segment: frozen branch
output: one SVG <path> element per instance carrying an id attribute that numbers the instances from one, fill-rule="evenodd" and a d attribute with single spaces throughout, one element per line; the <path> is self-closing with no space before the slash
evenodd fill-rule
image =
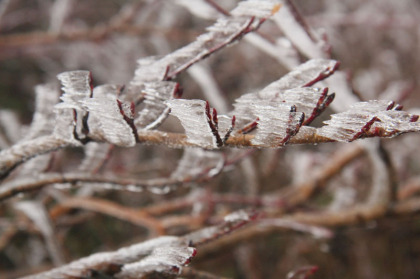
<path id="1" fill-rule="evenodd" d="M 193 181 L 198 181 L 203 178 L 203 174 L 196 177 L 184 177 L 176 179 L 160 179 L 142 180 L 126 178 L 120 178 L 112 176 L 77 173 L 65 173 L 61 174 L 53 173 L 49 173 L 45 174 L 40 174 L 34 178 L 33 176 L 19 178 L 3 184 L 0 190 L 0 201 L 7 199 L 21 193 L 29 192 L 39 190 L 49 185 L 56 184 L 64 184 L 69 183 L 77 186 L 81 183 L 85 184 L 100 185 L 105 188 L 131 191 L 134 192 L 139 192 L 146 190 L 156 194 L 164 194 L 170 191 L 172 187 L 184 184 Z"/>
<path id="2" fill-rule="evenodd" d="M 143 276 L 153 273 L 156 274 L 169 274 L 176 275 L 184 264 L 189 263 L 191 257 L 195 256 L 195 249 L 188 247 L 188 243 L 178 237 L 170 236 L 166 236 L 153 239 L 145 242 L 122 248 L 114 252 L 105 252 L 94 254 L 88 257 L 80 259 L 63 266 L 40 274 L 24 277 L 26 279 L 35 279 L 60 278 L 64 279 L 89 277 L 101 274 L 105 276 L 113 276 L 116 278 L 148 278 Z"/>

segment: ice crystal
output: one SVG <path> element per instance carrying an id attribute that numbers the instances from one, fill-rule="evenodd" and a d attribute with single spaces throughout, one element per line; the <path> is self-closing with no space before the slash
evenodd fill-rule
<path id="1" fill-rule="evenodd" d="M 125 247 L 113 252 L 107 252 L 97 253 L 70 263 L 65 266 L 56 268 L 49 271 L 28 277 L 34 279 L 73 277 L 78 278 L 87 276 L 90 271 L 105 268 L 111 265 L 124 265 L 127 270 L 120 273 L 132 274 L 130 263 L 138 262 L 141 267 L 143 258 L 149 263 L 162 264 L 165 271 L 167 267 L 166 262 L 184 264 L 191 257 L 195 255 L 195 250 L 189 248 L 186 242 L 178 237 L 170 236 L 162 236 L 137 244 L 131 246 Z M 166 247 L 172 252 L 167 255 L 161 255 Z M 144 272 L 140 269 L 134 269 L 138 272 Z M 143 263 L 143 267 L 147 268 L 147 265 Z M 157 269 L 159 266 L 154 265 Z"/>
<path id="2" fill-rule="evenodd" d="M 252 139 L 252 143 L 257 146 L 266 147 L 272 147 L 282 145 L 292 136 L 297 133 L 303 121 L 304 114 L 300 112 L 296 112 L 296 110 L 293 106 L 286 105 L 281 101 L 274 101 L 258 100 L 249 105 L 252 112 L 258 119 L 258 124 L 254 138 Z"/>
<path id="3" fill-rule="evenodd" d="M 61 81 L 62 85 L 62 89 L 64 93 L 60 98 L 63 102 L 55 107 L 62 109 L 67 108 L 76 109 L 82 111 L 84 110 L 81 106 L 80 101 L 90 97 L 91 93 L 90 80 L 90 71 L 71 71 L 69 72 L 65 72 L 58 75 L 57 78 Z"/>
<path id="4" fill-rule="evenodd" d="M 172 78 L 177 75 L 180 71 L 184 70 L 208 55 L 240 38 L 242 34 L 255 30 L 259 25 L 261 20 L 270 17 L 276 9 L 278 2 L 270 0 L 252 0 L 241 2 L 231 13 L 232 17 L 219 19 L 214 25 L 208 28 L 208 32 L 198 37 L 196 41 L 166 56 L 151 63 L 148 60 L 147 66 L 140 67 L 136 70 L 133 84 L 162 80 L 168 78 Z"/>
<path id="5" fill-rule="evenodd" d="M 399 110 L 399 106 L 390 101 L 382 101 L 376 101 L 360 102 L 352 105 L 348 111 L 332 115 L 331 120 L 323 122 L 327 125 L 318 129 L 317 134 L 339 141 L 351 141 L 363 136 L 366 132 L 371 131 L 376 135 L 381 136 L 381 135 L 388 136 L 396 135 L 401 133 L 419 131 L 420 129 L 420 122 L 417 121 L 417 116 Z"/>
<path id="6" fill-rule="evenodd" d="M 303 112 L 307 118 L 314 117 L 328 105 L 332 101 L 333 95 L 327 95 L 327 89 L 313 88 L 303 86 L 311 85 L 315 82 L 331 75 L 337 67 L 338 63 L 334 60 L 320 59 L 313 59 L 301 65 L 280 79 L 270 84 L 258 93 L 252 93 L 246 94 L 235 100 L 233 112 L 230 113 L 236 116 L 239 128 L 249 122 L 255 121 L 257 117 L 256 110 L 251 107 L 258 102 L 266 103 L 272 107 L 277 103 L 291 106 L 295 106 L 298 112 Z M 258 129 L 262 129 L 260 124 Z M 320 110 L 318 113 L 316 110 Z"/>
<path id="7" fill-rule="evenodd" d="M 181 268 L 190 261 L 190 260 L 195 254 L 195 248 L 190 247 L 174 246 L 167 247 L 158 247 L 154 249 L 151 255 L 137 262 L 128 264 L 123 267 L 121 271 L 116 276 L 116 278 L 127 278 L 125 279 L 134 278 L 139 278 L 139 276 L 143 276 L 152 273 L 159 273 L 178 274 Z"/>
<path id="8" fill-rule="evenodd" d="M 145 107 L 140 111 L 138 116 L 135 120 L 135 125 L 140 128 L 149 129 L 154 128 L 156 122 L 162 114 L 166 114 L 165 111 L 168 108 L 164 102 L 173 98 L 176 93 L 178 89 L 178 84 L 174 82 L 164 81 L 159 82 L 145 83 L 142 92 L 144 95 L 144 101 Z"/>
<path id="9" fill-rule="evenodd" d="M 259 92 L 258 95 L 261 98 L 271 98 L 279 92 L 284 90 L 293 88 L 313 85 L 315 82 L 320 80 L 329 76 L 336 70 L 338 66 L 338 62 L 334 60 L 322 59 L 312 59 L 297 67 L 293 70 L 278 80 L 272 83 Z"/>
<path id="10" fill-rule="evenodd" d="M 74 116 L 75 116 L 72 110 L 66 109 L 62 109 L 63 107 L 61 106 L 57 108 L 57 104 L 54 109 L 55 115 L 55 124 L 53 134 L 58 138 L 67 141 L 72 144 L 76 145 L 80 145 L 81 143 L 75 139 L 74 134 L 75 129 L 77 121 Z"/>
<path id="11" fill-rule="evenodd" d="M 206 108 L 206 102 L 201 100 L 196 100 L 177 99 L 166 102 L 171 109 L 171 114 L 175 116 L 180 120 L 182 125 L 184 128 L 189 142 L 196 144 L 203 147 L 211 148 L 217 146 L 216 140 L 209 125 L 207 116 L 205 112 Z"/>
<path id="12" fill-rule="evenodd" d="M 95 96 L 82 102 L 83 106 L 89 113 L 89 126 L 93 132 L 99 134 L 110 143 L 120 146 L 134 146 L 136 142 L 134 132 L 130 126 L 126 121 L 122 113 L 118 104 L 118 100 L 116 96 L 110 94 L 104 95 Z"/>

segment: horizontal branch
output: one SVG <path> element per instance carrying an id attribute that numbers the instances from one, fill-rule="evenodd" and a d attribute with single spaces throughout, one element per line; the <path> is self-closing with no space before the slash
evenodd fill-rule
<path id="1" fill-rule="evenodd" d="M 74 144 L 54 136 L 50 135 L 23 142 L 16 144 L 10 148 L 0 152 L 0 180 L 5 177 L 17 166 L 27 160 L 35 156 L 51 152 L 67 146 L 72 146 Z M 140 144 L 163 145 L 172 148 L 179 148 L 192 147 L 203 148 L 202 146 L 189 142 L 185 134 L 156 131 L 138 131 L 138 137 Z M 314 144 L 330 142 L 336 142 L 329 138 L 321 136 L 316 133 L 318 129 L 307 127 L 303 127 L 298 134 L 290 139 L 287 145 L 300 144 Z M 246 135 L 232 135 L 225 143 L 224 147 L 247 148 L 261 148 L 252 144 L 253 135 L 248 134 Z M 367 131 L 363 138 L 374 137 L 379 135 Z M 103 138 L 96 138 L 90 134 L 91 141 L 103 142 Z M 280 144 L 269 148 L 280 148 L 284 146 Z"/>
<path id="2" fill-rule="evenodd" d="M 157 192 L 165 187 L 181 185 L 192 181 L 196 181 L 202 177 L 177 179 L 158 179 L 142 180 L 126 178 L 121 178 L 113 176 L 96 175 L 79 173 L 66 173 L 62 174 L 56 173 L 41 174 L 37 177 L 30 177 L 20 178 L 3 184 L 0 190 L 0 201 L 2 201 L 18 194 L 42 189 L 42 188 L 52 184 L 61 184 L 68 183 L 72 184 L 81 183 L 98 184 L 96 183 L 111 185 L 112 187 L 136 191 L 148 190 L 152 192 Z"/>

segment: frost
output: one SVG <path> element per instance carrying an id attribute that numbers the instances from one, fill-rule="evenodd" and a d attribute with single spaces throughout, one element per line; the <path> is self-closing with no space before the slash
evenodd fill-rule
<path id="1" fill-rule="evenodd" d="M 177 99 L 175 100 L 171 100 L 167 102 L 168 105 L 171 109 L 171 114 L 175 116 L 180 120 L 183 127 L 187 136 L 189 142 L 196 144 L 200 146 L 210 148 L 217 147 L 216 140 L 209 125 L 207 116 L 205 112 L 206 106 L 206 102 L 201 100 L 195 100 Z"/>
<path id="2" fill-rule="evenodd" d="M 142 128 L 147 129 L 151 129 L 155 126 L 154 123 L 159 119 L 162 114 L 166 114 L 165 111 L 167 108 L 165 101 L 172 99 L 176 93 L 178 89 L 178 84 L 174 82 L 165 82 L 161 82 L 145 83 L 142 92 L 144 95 L 144 101 L 145 107 L 140 111 L 138 116 L 135 120 L 135 125 Z"/>
<path id="3" fill-rule="evenodd" d="M 415 116 L 404 111 L 397 111 L 393 110 L 391 111 L 387 111 L 379 113 L 377 117 L 380 121 L 376 122 L 372 125 L 372 129 L 378 128 L 385 132 L 389 134 L 397 135 L 403 133 L 412 132 L 416 132 L 420 131 L 420 122 L 416 121 L 412 122 L 413 117 Z"/>
<path id="4" fill-rule="evenodd" d="M 82 101 L 83 107 L 90 112 L 88 124 L 93 133 L 97 133 L 99 134 L 110 143 L 120 146 L 130 147 L 136 145 L 136 139 L 132 129 L 128 123 L 126 122 L 118 104 L 118 100 L 116 96 L 110 94 L 106 95 L 101 95 Z"/>
<path id="5" fill-rule="evenodd" d="M 55 124 L 53 134 L 58 138 L 66 141 L 72 144 L 76 145 L 80 145 L 81 143 L 75 139 L 74 134 L 75 129 L 76 125 L 76 121 L 74 117 L 73 111 L 68 109 L 57 109 L 57 104 L 54 109 L 55 115 Z"/>
<path id="6" fill-rule="evenodd" d="M 207 33 L 200 36 L 194 42 L 163 57 L 142 58 L 138 62 L 139 66 L 135 73 L 135 75 L 128 88 L 138 87 L 145 91 L 145 109 L 141 111 L 135 122 L 136 126 L 146 129 L 151 129 L 156 127 L 155 123 L 159 124 L 166 115 L 167 111 L 163 101 L 168 100 L 173 96 L 168 95 L 167 89 L 163 91 L 159 82 L 172 79 L 178 74 L 209 55 L 239 39 L 246 33 L 253 31 L 259 27 L 263 20 L 271 16 L 278 6 L 277 1 L 266 0 L 260 1 L 252 0 L 239 3 L 236 9 L 232 10 L 231 17 L 219 19 L 214 25 L 207 28 Z M 214 146 L 211 134 L 206 136 L 202 139 L 197 136 L 186 128 L 189 140 L 194 143 L 204 143 L 205 146 Z M 202 125 L 202 128 L 207 131 L 209 127 Z M 186 121 L 181 123 L 188 125 Z"/>
<path id="7" fill-rule="evenodd" d="M 261 129 L 264 124 L 271 125 L 267 122 L 269 118 L 273 120 L 280 118 L 280 110 L 277 116 L 273 115 L 266 115 L 270 111 L 275 114 L 274 107 L 283 105 L 296 106 L 296 111 L 304 113 L 309 122 L 325 109 L 335 96 L 333 94 L 327 95 L 328 89 L 313 88 L 303 86 L 311 85 L 315 82 L 331 75 L 337 67 L 338 63 L 334 60 L 318 59 L 313 59 L 301 65 L 280 79 L 272 83 L 259 92 L 246 94 L 235 100 L 234 109 L 230 114 L 236 116 L 237 120 L 237 126 L 241 127 L 246 124 L 256 120 L 258 116 L 261 120 L 257 129 Z M 257 115 L 258 110 L 254 107 L 257 103 L 260 108 L 267 104 L 269 108 L 264 112 L 261 111 L 262 118 Z M 284 116 L 289 116 L 283 110 Z M 297 115 L 297 119 L 300 119 L 301 115 Z"/>
<path id="8" fill-rule="evenodd" d="M 28 277 L 32 279 L 73 277 L 78 278 L 84 278 L 93 270 L 105 270 L 112 265 L 124 265 L 124 270 L 114 276 L 125 274 L 131 276 L 132 272 L 143 272 L 140 267 L 146 268 L 153 264 L 154 268 L 161 268 L 166 271 L 168 266 L 166 263 L 172 264 L 175 263 L 180 266 L 187 263 L 191 257 L 195 256 L 195 249 L 188 247 L 186 241 L 174 236 L 162 236 L 137 244 L 127 247 L 122 248 L 116 251 L 97 253 L 87 257 L 72 262 L 67 265 L 53 269 L 49 271 Z M 169 252 L 166 256 L 164 252 L 167 248 Z M 124 275 L 122 275 L 116 278 L 124 278 Z M 137 265 L 130 265 L 138 261 Z"/>
<path id="9" fill-rule="evenodd" d="M 80 102 L 81 101 L 91 96 L 90 77 L 90 71 L 72 71 L 68 72 L 64 72 L 56 76 L 61 81 L 62 85 L 62 89 L 65 93 L 59 98 L 63 101 L 55 107 L 57 108 L 63 109 L 67 108 L 83 111 Z"/>
<path id="10" fill-rule="evenodd" d="M 331 120 L 323 122 L 328 125 L 319 128 L 316 134 L 339 141 L 351 141 L 363 136 L 367 131 L 372 131 L 374 135 L 381 136 L 390 136 L 397 135 L 402 133 L 420 131 L 420 123 L 417 121 L 418 117 L 399 110 L 399 105 L 395 106 L 392 101 L 376 101 L 360 102 L 352 105 L 348 111 L 332 115 Z"/>
<path id="11" fill-rule="evenodd" d="M 258 117 L 258 124 L 254 138 L 252 139 L 252 143 L 257 146 L 264 147 L 272 147 L 285 144 L 290 137 L 296 134 L 303 122 L 304 114 L 300 112 L 296 112 L 294 107 L 285 104 L 281 101 L 272 101 L 260 100 L 258 101 L 254 101 L 250 108 L 253 114 Z"/>
<path id="12" fill-rule="evenodd" d="M 179 73 L 210 54 L 240 38 L 242 34 L 252 31 L 257 28 L 261 24 L 260 20 L 270 17 L 277 6 L 279 2 L 268 0 L 252 0 L 241 2 L 231 13 L 232 16 L 227 19 L 223 18 L 219 19 L 215 24 L 207 29 L 208 32 L 198 37 L 196 41 L 156 61 L 148 63 L 146 67 L 141 66 L 136 70 L 134 79 L 132 83 L 136 84 L 167 79 L 175 76 Z"/>
<path id="13" fill-rule="evenodd" d="M 72 144 L 77 145 L 81 144 L 79 143 L 75 135 L 77 134 L 76 127 L 78 127 L 81 131 L 81 126 L 82 117 L 81 113 L 85 112 L 85 109 L 81 106 L 83 101 L 91 97 L 90 72 L 86 71 L 72 71 L 59 74 L 57 77 L 61 82 L 64 93 L 60 98 L 62 102 L 55 105 L 54 110 L 56 117 L 56 124 L 54 130 L 54 135 L 59 138 L 67 141 Z"/>
<path id="14" fill-rule="evenodd" d="M 125 265 L 119 273 L 114 277 L 119 278 L 123 278 L 127 279 L 132 278 L 139 278 L 139 276 L 144 276 L 150 273 L 161 273 L 178 274 L 180 270 L 185 264 L 189 263 L 190 259 L 194 256 L 196 252 L 195 248 L 189 247 L 183 247 L 181 246 L 177 247 L 172 246 L 168 247 L 158 247 L 154 249 L 151 255 L 141 260 L 141 261 Z"/>
<path id="15" fill-rule="evenodd" d="M 317 81 L 325 78 L 329 76 L 334 73 L 338 66 L 338 62 L 334 60 L 322 59 L 312 59 L 297 67 L 293 70 L 278 80 L 272 83 L 259 92 L 258 95 L 261 98 L 270 98 L 277 94 L 278 91 L 282 91 L 288 89 L 313 85 Z"/>

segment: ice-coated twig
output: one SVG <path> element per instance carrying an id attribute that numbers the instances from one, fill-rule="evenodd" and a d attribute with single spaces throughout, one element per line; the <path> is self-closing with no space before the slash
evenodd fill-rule
<path id="1" fill-rule="evenodd" d="M 278 218 L 274 219 L 268 218 L 262 220 L 258 222 L 258 226 L 263 227 L 275 227 L 275 226 L 301 232 L 309 233 L 310 234 L 316 238 L 331 238 L 334 234 L 331 230 L 318 226 L 313 226 L 297 222 L 292 221 L 294 220 L 289 220 Z"/>
<path id="2" fill-rule="evenodd" d="M 251 108 L 254 115 L 256 115 L 259 119 L 255 136 L 252 140 L 252 143 L 257 146 L 266 147 L 281 146 L 288 142 L 292 136 L 296 134 L 303 123 L 304 118 L 304 114 L 300 112 L 296 112 L 296 107 L 292 106 L 284 105 L 283 102 L 265 101 L 261 101 L 259 102 L 254 102 Z"/>
<path id="3" fill-rule="evenodd" d="M 326 125 L 317 130 L 317 134 L 321 136 L 329 138 L 336 141 L 342 141 L 346 142 L 355 140 L 362 137 L 371 136 L 389 137 L 403 133 L 420 131 L 420 123 L 417 115 L 412 115 L 406 112 L 400 110 L 400 106 L 391 101 L 371 101 L 367 102 L 360 102 L 352 105 L 348 111 L 331 115 L 332 119 L 325 122 Z"/>
<path id="4" fill-rule="evenodd" d="M 271 98 L 278 95 L 282 91 L 299 87 L 306 87 L 311 86 L 320 81 L 327 78 L 337 71 L 338 67 L 340 65 L 338 61 L 327 59 L 322 59 L 321 58 L 308 60 L 307 62 L 303 63 L 296 67 L 284 76 L 278 80 L 273 82 L 266 87 L 257 94 L 261 98 Z"/>
<path id="5" fill-rule="evenodd" d="M 208 178 L 208 173 L 203 172 L 195 176 L 189 176 L 178 178 L 160 178 L 147 180 L 143 180 L 127 178 L 119 178 L 114 176 L 85 173 L 65 173 L 61 174 L 57 173 L 48 173 L 35 176 L 22 177 L 3 184 L 0 190 L 0 201 L 7 199 L 21 193 L 29 192 L 39 190 L 49 185 L 70 183 L 76 186 L 80 186 L 80 184 L 95 185 L 99 185 L 103 188 L 132 191 L 133 192 L 139 192 L 146 190 L 155 194 L 167 194 L 173 187 L 186 184 L 193 181 L 199 181 Z M 218 173 L 219 169 L 214 175 Z"/>
<path id="6" fill-rule="evenodd" d="M 190 247 L 186 241 L 181 238 L 173 236 L 166 236 L 156 238 L 137 244 L 119 249 L 113 252 L 104 252 L 95 254 L 72 262 L 66 265 L 45 272 L 30 276 L 24 277 L 24 279 L 51 279 L 60 278 L 64 279 L 77 278 L 84 278 L 96 275 L 109 276 L 114 276 L 114 278 L 140 278 L 137 276 L 144 276 L 153 272 L 160 273 L 178 274 L 182 266 L 190 262 L 190 258 L 195 256 L 195 249 Z"/>
<path id="7" fill-rule="evenodd" d="M 115 95 L 106 95 L 102 96 L 94 96 L 96 97 L 87 99 L 82 102 L 83 107 L 90 113 L 88 123 L 92 133 L 100 135 L 108 142 L 120 146 L 125 146 L 127 147 L 136 145 L 137 132 L 133 123 L 133 113 L 128 104 L 124 104 L 119 101 Z"/>
<path id="8" fill-rule="evenodd" d="M 211 110 L 207 101 L 197 100 L 175 99 L 165 103 L 171 108 L 171 115 L 175 116 L 180 120 L 183 127 L 184 127 L 188 142 L 198 145 L 205 148 L 214 148 L 223 146 L 228 139 L 235 121 L 233 120 L 229 121 L 227 116 L 218 116 L 215 109 Z M 219 123 L 219 118 L 224 121 L 220 121 L 220 126 Z"/>
<path id="9" fill-rule="evenodd" d="M 85 110 L 82 107 L 80 102 L 92 96 L 91 80 L 90 71 L 71 71 L 69 72 L 65 72 L 58 75 L 57 78 L 61 81 L 62 85 L 62 89 L 65 93 L 59 98 L 63 101 L 55 108 L 66 109 L 75 109 L 82 112 Z"/>
<path id="10" fill-rule="evenodd" d="M 279 3 L 273 0 L 265 0 L 261 1 L 253 0 L 240 2 L 236 8 L 231 12 L 231 18 L 221 18 L 212 26 L 208 28 L 208 32 L 198 37 L 196 41 L 154 62 L 150 63 L 145 67 L 141 67 L 136 70 L 135 77 L 132 82 L 133 84 L 146 82 L 172 79 L 182 71 L 188 68 L 197 62 L 220 49 L 238 40 L 244 35 L 255 30 L 268 18 L 278 11 Z"/>
<path id="11" fill-rule="evenodd" d="M 225 216 L 224 221 L 220 224 L 216 226 L 205 228 L 186 235 L 184 237 L 192 246 L 196 247 L 215 240 L 240 228 L 252 221 L 256 220 L 258 213 L 253 211 L 248 211 L 240 210 Z"/>
<path id="12" fill-rule="evenodd" d="M 57 77 L 61 82 L 64 93 L 60 98 L 62 102 L 55 105 L 54 110 L 56 114 L 56 123 L 54 131 L 54 135 L 59 138 L 66 140 L 72 144 L 78 144 L 83 143 L 87 138 L 80 138 L 81 133 L 87 134 L 89 131 L 86 120 L 88 117 L 88 113 L 82 106 L 82 102 L 92 97 L 91 75 L 89 71 L 70 71 L 59 74 Z"/>
<path id="13" fill-rule="evenodd" d="M 50 152 L 69 145 L 68 141 L 54 136 L 45 136 L 34 139 L 22 142 L 14 145 L 8 149 L 0 151 L 0 180 L 8 175 L 16 166 L 25 161 L 36 156 Z"/>
<path id="14" fill-rule="evenodd" d="M 275 113 L 276 107 L 281 107 L 287 105 L 291 107 L 295 106 L 297 112 L 304 113 L 307 117 L 304 125 L 308 124 L 316 117 L 331 103 L 334 98 L 334 94 L 328 94 L 328 89 L 311 88 L 306 86 L 311 85 L 329 76 L 335 72 L 339 64 L 337 61 L 324 59 L 313 59 L 301 65 L 278 80 L 273 82 L 257 93 L 251 93 L 243 95 L 234 101 L 234 110 L 230 113 L 235 115 L 238 120 L 237 127 L 242 127 L 241 131 L 247 133 L 257 125 L 253 123 L 257 117 L 260 118 L 258 114 L 265 114 L 254 106 L 269 108 Z M 276 123 L 274 117 L 272 123 Z M 279 115 L 276 119 L 280 119 Z M 285 121 L 283 116 L 283 122 Z"/>
<path id="15" fill-rule="evenodd" d="M 138 116 L 135 121 L 136 125 L 143 128 L 146 127 L 150 128 L 151 123 L 158 121 L 165 112 L 166 104 L 165 106 L 164 101 L 172 99 L 172 94 L 167 94 L 168 90 L 162 90 L 162 82 L 174 79 L 178 74 L 187 69 L 196 63 L 232 43 L 241 39 L 244 35 L 257 29 L 264 21 L 278 10 L 279 5 L 277 1 L 273 0 L 265 0 L 261 1 L 249 0 L 240 3 L 232 12 L 230 18 L 221 18 L 212 26 L 206 29 L 208 32 L 200 36 L 193 42 L 188 45 L 173 52 L 159 59 L 151 58 L 144 58 L 139 60 L 139 66 L 132 81 L 130 83 L 129 88 L 137 88 L 137 90 L 131 90 L 127 95 L 127 99 L 137 99 L 132 95 L 137 95 L 139 90 L 146 90 L 145 98 L 146 100 L 146 106 L 144 110 L 140 111 Z"/>
<path id="16" fill-rule="evenodd" d="M 285 0 L 283 6 L 277 14 L 273 18 L 273 19 L 281 29 L 288 39 L 290 39 L 295 46 L 303 53 L 308 57 L 313 58 L 319 58 L 327 56 L 328 45 L 320 37 L 315 31 L 310 29 L 302 20 L 302 18 L 296 8 L 290 0 Z"/>
<path id="17" fill-rule="evenodd" d="M 168 115 L 169 111 L 167 106 L 165 105 L 165 101 L 170 100 L 174 98 L 179 98 L 182 94 L 182 90 L 179 84 L 174 82 L 166 81 L 160 81 L 158 82 L 148 82 L 143 84 L 144 88 L 141 90 L 143 99 L 144 108 L 138 112 L 138 116 L 136 117 L 134 122 L 136 126 L 141 129 L 148 130 L 156 128 L 165 120 Z"/>

